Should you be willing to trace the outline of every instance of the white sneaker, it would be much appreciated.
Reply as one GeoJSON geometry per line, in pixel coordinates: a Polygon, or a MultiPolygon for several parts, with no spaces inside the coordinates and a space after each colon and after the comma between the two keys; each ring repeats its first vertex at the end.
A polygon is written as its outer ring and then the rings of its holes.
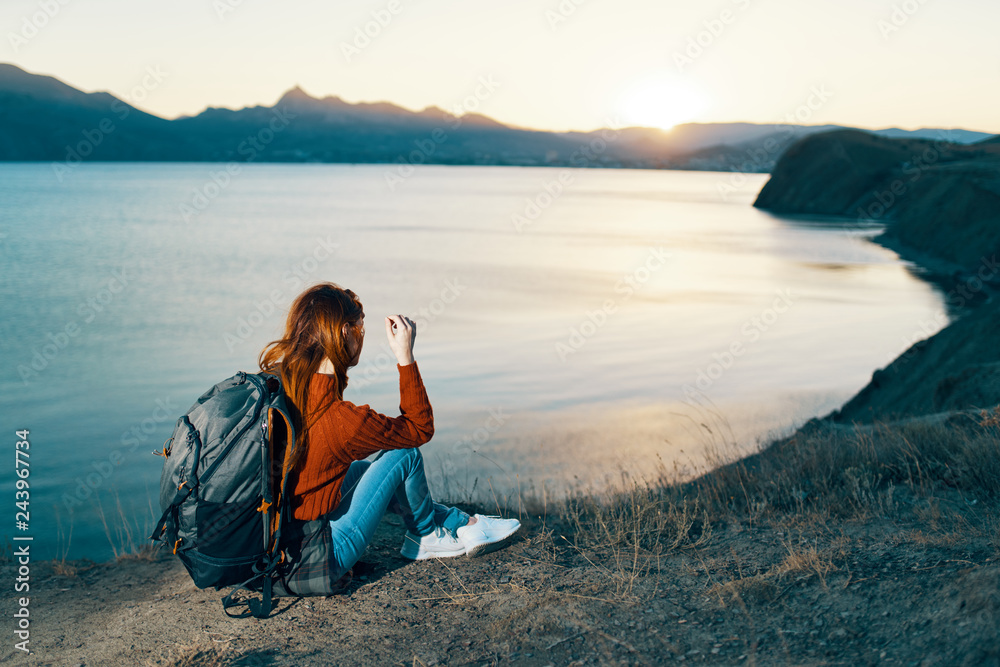
{"type": "Polygon", "coordinates": [[[511,519],[503,519],[499,517],[475,514],[476,522],[471,525],[463,526],[457,529],[456,533],[459,539],[464,546],[465,552],[469,557],[474,557],[503,548],[509,543],[520,526],[519,520],[511,519]]]}
{"type": "Polygon", "coordinates": [[[407,531],[404,539],[404,543],[400,551],[401,555],[412,560],[420,560],[432,558],[461,556],[467,551],[461,540],[457,539],[442,527],[438,527],[431,534],[421,537],[407,531]]]}

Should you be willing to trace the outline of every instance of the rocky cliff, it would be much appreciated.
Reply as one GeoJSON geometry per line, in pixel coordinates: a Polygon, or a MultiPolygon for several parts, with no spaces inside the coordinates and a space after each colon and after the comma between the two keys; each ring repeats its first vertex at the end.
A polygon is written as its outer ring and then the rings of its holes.
{"type": "Polygon", "coordinates": [[[790,147],[779,160],[754,205],[777,213],[843,216],[857,219],[887,222],[887,228],[882,241],[905,253],[922,253],[975,273],[983,261],[1000,251],[1000,143],[994,139],[969,145],[922,139],[891,139],[856,130],[840,130],[806,137],[790,147]]]}
{"type": "Polygon", "coordinates": [[[872,421],[972,408],[987,408],[1000,404],[1000,347],[996,344],[1000,325],[1000,299],[995,297],[1000,281],[1000,144],[996,139],[965,146],[941,141],[914,139],[890,139],[856,131],[834,131],[801,139],[784,153],[754,205],[781,214],[829,215],[886,222],[885,231],[877,240],[897,250],[901,255],[948,274],[943,280],[947,308],[957,319],[937,334],[914,345],[886,368],[875,372],[869,385],[830,418],[836,421],[872,421]]]}

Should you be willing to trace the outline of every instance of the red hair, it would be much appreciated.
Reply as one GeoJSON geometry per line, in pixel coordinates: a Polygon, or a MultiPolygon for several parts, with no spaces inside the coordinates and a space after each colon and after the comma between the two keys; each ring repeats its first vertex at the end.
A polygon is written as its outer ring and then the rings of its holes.
{"type": "Polygon", "coordinates": [[[344,324],[357,341],[361,338],[361,326],[357,323],[364,315],[363,307],[356,294],[333,283],[321,283],[309,288],[296,298],[289,311],[283,338],[268,344],[260,353],[259,364],[262,371],[276,374],[280,377],[296,435],[294,459],[289,463],[292,469],[307,447],[309,430],[335,400],[342,400],[347,383],[347,370],[352,357],[349,347],[349,337],[344,334],[344,324]],[[322,404],[308,414],[310,380],[326,359],[330,359],[335,370],[332,392],[322,404]]]}

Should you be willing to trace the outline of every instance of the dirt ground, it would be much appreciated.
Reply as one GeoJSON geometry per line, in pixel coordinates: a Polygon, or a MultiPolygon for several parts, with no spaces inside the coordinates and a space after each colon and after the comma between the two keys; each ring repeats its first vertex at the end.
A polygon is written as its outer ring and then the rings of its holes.
{"type": "MultiPolygon", "coordinates": [[[[561,537],[558,525],[524,516],[520,539],[508,548],[482,557],[409,562],[397,554],[405,530],[396,516],[387,517],[363,561],[373,567],[337,596],[280,600],[277,613],[265,620],[227,618],[219,602],[222,592],[195,589],[179,561],[171,556],[104,564],[69,563],[77,572],[57,574],[55,563],[38,563],[32,569],[31,656],[14,649],[9,638],[0,663],[36,665],[239,665],[243,666],[384,665],[646,665],[673,661],[723,665],[983,665],[1000,664],[1000,535],[983,509],[954,498],[915,504],[909,520],[874,519],[861,523],[838,524],[803,518],[712,525],[701,544],[656,555],[606,549],[580,550],[561,537]]],[[[13,614],[13,598],[8,595],[7,618],[13,614]]]]}

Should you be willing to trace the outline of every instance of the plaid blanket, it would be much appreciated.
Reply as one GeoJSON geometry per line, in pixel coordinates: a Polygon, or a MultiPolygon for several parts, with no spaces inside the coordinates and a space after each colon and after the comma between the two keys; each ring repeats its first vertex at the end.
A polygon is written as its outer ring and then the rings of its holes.
{"type": "Polygon", "coordinates": [[[340,589],[332,578],[332,540],[329,522],[324,519],[305,521],[292,519],[283,529],[283,541],[285,545],[286,560],[278,569],[274,584],[274,594],[280,597],[289,596],[307,596],[330,595],[340,589]]]}

